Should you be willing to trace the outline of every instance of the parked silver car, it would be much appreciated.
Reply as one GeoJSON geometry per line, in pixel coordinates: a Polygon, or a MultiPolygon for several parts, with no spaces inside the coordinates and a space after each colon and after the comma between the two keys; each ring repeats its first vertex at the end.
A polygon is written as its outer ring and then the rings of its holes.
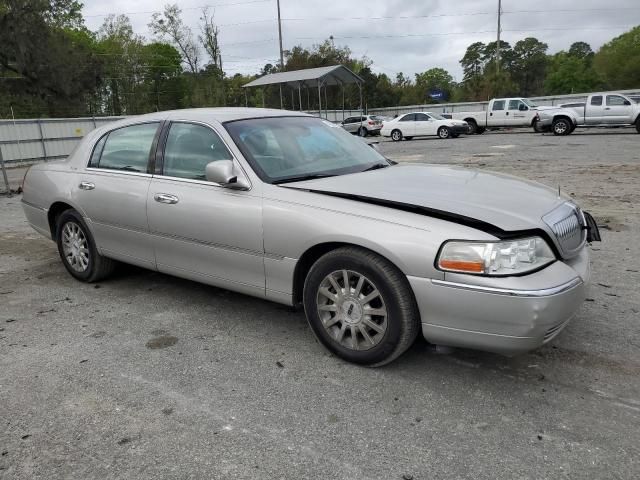
{"type": "Polygon", "coordinates": [[[344,129],[349,132],[364,137],[368,135],[379,135],[383,124],[383,119],[375,115],[363,115],[361,116],[349,117],[340,123],[344,129]]]}
{"type": "Polygon", "coordinates": [[[303,305],[310,327],[324,346],[347,361],[379,366],[394,360],[411,345],[420,331],[429,342],[513,354],[534,348],[557,336],[582,303],[590,276],[588,242],[599,239],[593,218],[569,199],[542,185],[504,175],[444,166],[396,165],[334,124],[301,113],[260,109],[198,109],[156,113],[122,120],[90,132],[67,160],[33,166],[24,179],[23,209],[31,226],[56,242],[64,267],[76,278],[90,283],[103,279],[113,270],[116,260],[290,305],[303,305]]]}

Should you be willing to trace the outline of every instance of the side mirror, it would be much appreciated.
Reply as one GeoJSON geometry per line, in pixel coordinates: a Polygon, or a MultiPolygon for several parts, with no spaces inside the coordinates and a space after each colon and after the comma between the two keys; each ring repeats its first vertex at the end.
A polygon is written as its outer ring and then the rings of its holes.
{"type": "Polygon", "coordinates": [[[624,105],[626,106],[630,106],[631,104],[631,102],[627,100],[624,100],[624,105]]]}
{"type": "Polygon", "coordinates": [[[234,171],[234,163],[230,160],[218,160],[207,164],[205,168],[205,175],[207,180],[211,182],[217,183],[225,187],[242,190],[247,190],[249,187],[248,183],[243,177],[239,177],[234,171]]]}
{"type": "Polygon", "coordinates": [[[522,111],[528,111],[528,107],[525,105],[520,104],[519,106],[519,110],[522,111]]]}

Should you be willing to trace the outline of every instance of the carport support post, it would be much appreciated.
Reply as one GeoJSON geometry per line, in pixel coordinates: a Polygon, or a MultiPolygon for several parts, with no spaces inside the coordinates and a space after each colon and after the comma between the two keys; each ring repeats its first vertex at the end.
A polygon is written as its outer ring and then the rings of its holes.
{"type": "Polygon", "coordinates": [[[283,104],[282,88],[282,84],[279,84],[279,88],[280,102],[280,109],[284,109],[283,104]]]}
{"type": "Polygon", "coordinates": [[[301,85],[299,82],[298,86],[298,90],[299,104],[299,110],[302,111],[302,102],[301,89],[301,85]]]}
{"type": "Polygon", "coordinates": [[[319,118],[322,118],[321,98],[321,84],[318,80],[318,106],[319,118]]]}
{"type": "MultiPolygon", "coordinates": [[[[40,137],[43,156],[45,162],[48,161],[48,157],[46,149],[45,138],[44,139],[42,124],[40,118],[39,120],[38,118],[37,123],[39,130],[40,137]]],[[[94,129],[95,127],[95,121],[94,123],[94,129]]]]}
{"type": "Polygon", "coordinates": [[[0,166],[2,170],[3,175],[8,197],[11,197],[12,195],[9,183],[3,158],[1,146],[0,147],[0,166]]]}
{"type": "Polygon", "coordinates": [[[245,107],[248,107],[248,97],[247,88],[244,89],[245,99],[245,107]]]}

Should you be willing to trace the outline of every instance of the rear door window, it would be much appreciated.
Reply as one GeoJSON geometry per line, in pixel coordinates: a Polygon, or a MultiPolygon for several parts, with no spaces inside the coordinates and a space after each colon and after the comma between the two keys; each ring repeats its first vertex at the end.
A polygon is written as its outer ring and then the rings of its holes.
{"type": "Polygon", "coordinates": [[[129,126],[111,131],[105,138],[101,153],[98,160],[93,158],[101,144],[102,140],[97,144],[91,162],[91,166],[97,166],[98,168],[138,172],[147,172],[147,168],[150,154],[159,123],[155,122],[129,126]],[[93,163],[97,160],[97,164],[93,163]]]}
{"type": "Polygon", "coordinates": [[[596,106],[601,106],[602,104],[602,96],[593,96],[591,99],[591,105],[596,106]]]}
{"type": "Polygon", "coordinates": [[[505,105],[506,101],[504,100],[497,100],[495,101],[494,101],[492,109],[494,111],[501,111],[505,109],[505,105]]]}

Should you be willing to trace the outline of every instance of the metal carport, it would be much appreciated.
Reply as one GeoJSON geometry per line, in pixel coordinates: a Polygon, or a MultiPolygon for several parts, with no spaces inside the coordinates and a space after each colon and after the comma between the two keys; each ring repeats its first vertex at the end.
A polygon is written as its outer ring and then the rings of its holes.
{"type": "MultiPolygon", "coordinates": [[[[278,84],[280,87],[280,98],[281,108],[283,108],[282,85],[288,86],[298,90],[299,109],[302,111],[302,88],[305,87],[308,92],[310,88],[317,88],[318,96],[318,111],[320,118],[322,115],[322,89],[324,86],[325,94],[325,101],[324,106],[326,119],[328,111],[326,89],[329,86],[340,86],[342,90],[342,104],[343,118],[344,120],[345,100],[345,92],[344,87],[348,84],[357,84],[359,91],[359,108],[362,112],[362,91],[363,79],[348,68],[343,65],[330,66],[299,70],[274,73],[263,76],[244,85],[243,88],[261,87],[278,84]]],[[[292,104],[294,104],[292,91],[292,104]]]]}

